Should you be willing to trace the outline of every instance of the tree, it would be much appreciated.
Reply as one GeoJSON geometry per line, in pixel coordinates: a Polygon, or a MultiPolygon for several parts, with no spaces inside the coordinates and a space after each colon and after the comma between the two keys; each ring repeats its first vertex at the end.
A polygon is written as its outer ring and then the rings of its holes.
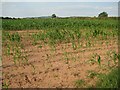
{"type": "Polygon", "coordinates": [[[56,18],[56,15],[54,14],[52,14],[52,18],[56,18]]]}
{"type": "Polygon", "coordinates": [[[108,17],[108,16],[107,12],[103,12],[99,14],[98,17],[108,17]]]}

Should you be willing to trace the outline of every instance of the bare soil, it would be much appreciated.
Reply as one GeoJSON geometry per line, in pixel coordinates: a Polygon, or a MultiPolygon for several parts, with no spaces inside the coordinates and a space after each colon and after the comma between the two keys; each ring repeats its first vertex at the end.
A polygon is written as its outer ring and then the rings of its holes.
{"type": "MultiPolygon", "coordinates": [[[[84,80],[85,82],[80,86],[83,87],[87,87],[92,86],[94,87],[98,79],[96,76],[92,78],[89,77],[90,74],[89,71],[93,71],[99,74],[100,73],[107,73],[111,70],[109,69],[112,68],[115,66],[116,66],[112,60],[111,61],[109,68],[108,66],[108,60],[110,59],[108,55],[107,54],[108,51],[113,51],[114,49],[117,53],[118,51],[117,39],[113,40],[109,40],[109,44],[107,46],[104,40],[102,41],[97,41],[97,43],[93,46],[89,47],[85,47],[85,45],[82,46],[84,47],[79,47],[78,49],[74,50],[72,48],[72,43],[60,44],[56,46],[56,50],[53,50],[49,45],[45,45],[40,48],[38,46],[40,45],[38,44],[34,46],[31,44],[31,40],[28,40],[23,38],[22,42],[24,43],[25,47],[25,51],[28,56],[28,64],[20,65],[15,65],[12,59],[12,56],[8,56],[4,55],[4,45],[3,48],[3,58],[2,56],[3,62],[3,81],[7,82],[9,86],[9,88],[74,88],[76,87],[75,83],[79,80],[84,80]],[[95,62],[91,61],[92,57],[96,52],[101,58],[101,66],[98,64],[97,59],[95,62]],[[101,44],[99,43],[102,42],[101,44]]],[[[26,33],[27,32],[18,31],[21,35],[25,35],[26,33]]]]}

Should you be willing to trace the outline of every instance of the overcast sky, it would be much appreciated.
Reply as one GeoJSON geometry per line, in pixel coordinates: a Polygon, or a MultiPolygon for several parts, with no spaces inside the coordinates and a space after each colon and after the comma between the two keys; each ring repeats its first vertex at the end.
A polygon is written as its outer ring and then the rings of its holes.
{"type": "Polygon", "coordinates": [[[0,0],[3,2],[119,2],[119,0],[0,0]]]}
{"type": "MultiPolygon", "coordinates": [[[[46,16],[50,16],[54,13],[58,16],[64,17],[69,16],[98,16],[98,14],[104,11],[108,13],[110,17],[111,16],[118,16],[118,2],[77,2],[79,0],[76,0],[76,2],[13,2],[15,1],[13,0],[11,2],[7,2],[7,0],[2,0],[3,1],[2,4],[2,16],[19,17],[35,17],[46,16]]],[[[30,0],[32,1],[34,0],[30,0]]],[[[72,0],[68,0],[70,1],[72,0]]],[[[97,0],[99,1],[101,0],[97,0]]],[[[9,1],[11,0],[8,0],[9,1]]]]}

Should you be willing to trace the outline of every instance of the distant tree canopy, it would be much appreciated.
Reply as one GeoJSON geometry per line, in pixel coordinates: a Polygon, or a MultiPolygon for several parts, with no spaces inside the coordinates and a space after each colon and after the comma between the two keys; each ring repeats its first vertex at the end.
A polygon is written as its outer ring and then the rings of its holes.
{"type": "Polygon", "coordinates": [[[9,17],[0,17],[0,19],[19,19],[21,18],[9,17]]]}
{"type": "Polygon", "coordinates": [[[52,18],[56,18],[56,15],[54,14],[52,14],[52,18]]]}
{"type": "Polygon", "coordinates": [[[10,17],[2,17],[2,19],[13,19],[10,17]]]}
{"type": "Polygon", "coordinates": [[[108,16],[107,12],[103,12],[99,14],[98,17],[108,17],[108,16]]]}

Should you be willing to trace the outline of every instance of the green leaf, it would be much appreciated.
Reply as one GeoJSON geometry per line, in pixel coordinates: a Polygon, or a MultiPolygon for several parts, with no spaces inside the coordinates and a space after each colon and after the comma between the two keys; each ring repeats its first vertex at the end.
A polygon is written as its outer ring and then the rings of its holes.
{"type": "Polygon", "coordinates": [[[101,58],[98,54],[98,62],[100,66],[101,64],[101,58]]]}

